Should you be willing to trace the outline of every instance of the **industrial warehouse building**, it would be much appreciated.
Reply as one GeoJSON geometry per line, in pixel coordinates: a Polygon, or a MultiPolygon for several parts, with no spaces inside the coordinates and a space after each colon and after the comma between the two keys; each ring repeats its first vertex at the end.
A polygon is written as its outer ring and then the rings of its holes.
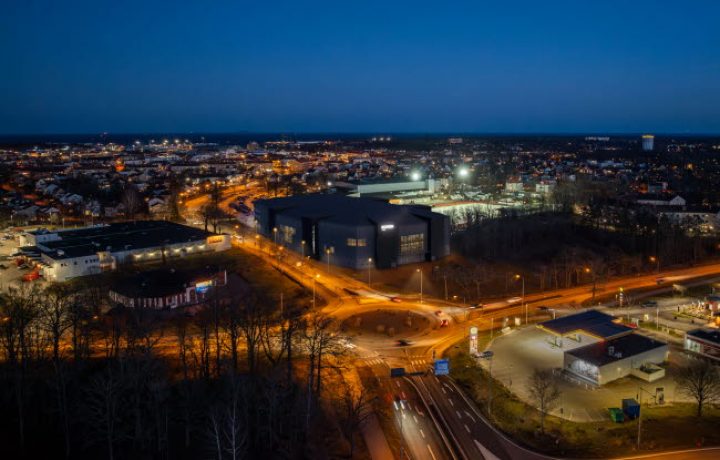
{"type": "Polygon", "coordinates": [[[603,385],[617,379],[631,375],[649,381],[653,381],[664,376],[665,372],[658,365],[667,361],[669,352],[668,344],[634,333],[634,329],[618,323],[615,317],[596,310],[590,310],[540,323],[537,327],[554,336],[554,344],[564,350],[563,367],[565,371],[583,380],[596,385],[603,385]]]}
{"type": "Polygon", "coordinates": [[[384,201],[368,198],[353,198],[340,195],[311,195],[259,200],[255,202],[255,215],[258,233],[298,253],[337,265],[357,269],[373,266],[380,268],[391,268],[399,265],[438,259],[449,254],[449,217],[435,213],[425,206],[393,205],[384,201]]]}
{"type": "Polygon", "coordinates": [[[47,280],[61,282],[76,277],[96,274],[106,271],[114,270],[119,264],[176,258],[198,253],[223,251],[230,247],[230,235],[214,234],[192,227],[166,221],[138,221],[93,226],[76,229],[50,231],[42,229],[25,233],[20,236],[21,251],[24,255],[36,261],[41,266],[41,273],[47,280]]]}

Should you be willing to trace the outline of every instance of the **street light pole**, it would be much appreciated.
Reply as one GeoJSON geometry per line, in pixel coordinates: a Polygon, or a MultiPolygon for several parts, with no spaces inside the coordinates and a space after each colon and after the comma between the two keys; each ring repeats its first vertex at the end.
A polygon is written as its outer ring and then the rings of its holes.
{"type": "Polygon", "coordinates": [[[415,270],[420,274],[420,303],[423,303],[423,273],[421,269],[419,268],[415,270]]]}
{"type": "Polygon", "coordinates": [[[368,287],[372,286],[371,285],[371,272],[373,258],[368,258],[368,287]]]}
{"type": "Polygon", "coordinates": [[[527,326],[528,320],[528,310],[527,305],[525,302],[525,279],[523,275],[522,280],[522,301],[523,307],[525,310],[525,323],[527,326]]]}

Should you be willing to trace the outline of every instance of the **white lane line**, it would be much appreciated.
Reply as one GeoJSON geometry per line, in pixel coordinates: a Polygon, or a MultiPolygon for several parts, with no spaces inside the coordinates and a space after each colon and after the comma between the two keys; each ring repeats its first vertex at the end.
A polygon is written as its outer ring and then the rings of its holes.
{"type": "Polygon", "coordinates": [[[413,418],[416,424],[418,423],[418,420],[416,416],[414,415],[413,414],[413,418]]]}
{"type": "Polygon", "coordinates": [[[433,460],[436,460],[436,458],[429,444],[427,444],[427,447],[430,454],[433,460]]]}
{"type": "Polygon", "coordinates": [[[471,419],[473,423],[475,423],[475,419],[474,418],[468,411],[464,411],[465,414],[471,419]]]}
{"type": "Polygon", "coordinates": [[[458,411],[456,411],[456,413],[459,419],[462,419],[462,416],[460,412],[458,411]]]}
{"type": "Polygon", "coordinates": [[[489,460],[501,460],[476,440],[474,438],[474,442],[477,448],[481,453],[484,459],[489,460]]]}
{"type": "Polygon", "coordinates": [[[452,399],[448,399],[449,403],[450,401],[451,406],[455,407],[454,406],[454,404],[452,400],[452,399]]]}
{"type": "Polygon", "coordinates": [[[399,381],[396,380],[396,384],[398,388],[400,388],[400,384],[399,381]]]}
{"type": "Polygon", "coordinates": [[[442,392],[445,394],[447,394],[447,393],[444,387],[441,387],[442,392]]]}
{"type": "Polygon", "coordinates": [[[422,429],[419,430],[422,437],[424,440],[425,436],[424,433],[422,429]]]}
{"type": "Polygon", "coordinates": [[[471,433],[471,432],[468,426],[465,424],[464,426],[467,432],[470,433],[471,433]]]}

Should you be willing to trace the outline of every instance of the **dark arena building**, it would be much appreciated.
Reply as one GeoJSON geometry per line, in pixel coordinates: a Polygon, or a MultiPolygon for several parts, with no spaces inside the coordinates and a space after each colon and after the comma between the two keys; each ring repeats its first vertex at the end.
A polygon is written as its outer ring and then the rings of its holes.
{"type": "Polygon", "coordinates": [[[399,265],[439,259],[449,254],[449,234],[450,222],[447,216],[431,211],[429,207],[413,205],[395,205],[373,198],[354,198],[341,195],[304,195],[280,198],[256,200],[255,205],[255,215],[258,233],[304,256],[349,268],[360,269],[372,266],[379,268],[391,268],[399,265]]]}

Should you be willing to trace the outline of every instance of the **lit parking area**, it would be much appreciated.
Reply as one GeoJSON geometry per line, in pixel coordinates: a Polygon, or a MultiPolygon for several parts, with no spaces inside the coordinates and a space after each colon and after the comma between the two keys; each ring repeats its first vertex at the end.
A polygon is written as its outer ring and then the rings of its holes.
{"type": "MultiPolygon", "coordinates": [[[[582,422],[608,420],[608,408],[618,406],[623,398],[636,398],[639,387],[643,389],[644,401],[652,400],[651,394],[655,394],[658,387],[662,388],[666,403],[676,400],[682,395],[676,395],[673,377],[677,366],[687,364],[687,357],[681,350],[673,349],[670,353],[670,363],[666,366],[668,374],[660,380],[650,383],[631,377],[625,377],[598,388],[580,379],[558,372],[563,366],[563,353],[573,347],[588,345],[590,341],[578,343],[565,338],[562,349],[555,345],[554,337],[546,332],[532,326],[513,331],[496,338],[488,348],[494,352],[492,363],[492,375],[522,400],[531,401],[526,385],[534,369],[556,369],[562,394],[558,405],[552,414],[574,421],[582,422]]],[[[489,363],[482,359],[482,365],[487,368],[489,363]]]]}

